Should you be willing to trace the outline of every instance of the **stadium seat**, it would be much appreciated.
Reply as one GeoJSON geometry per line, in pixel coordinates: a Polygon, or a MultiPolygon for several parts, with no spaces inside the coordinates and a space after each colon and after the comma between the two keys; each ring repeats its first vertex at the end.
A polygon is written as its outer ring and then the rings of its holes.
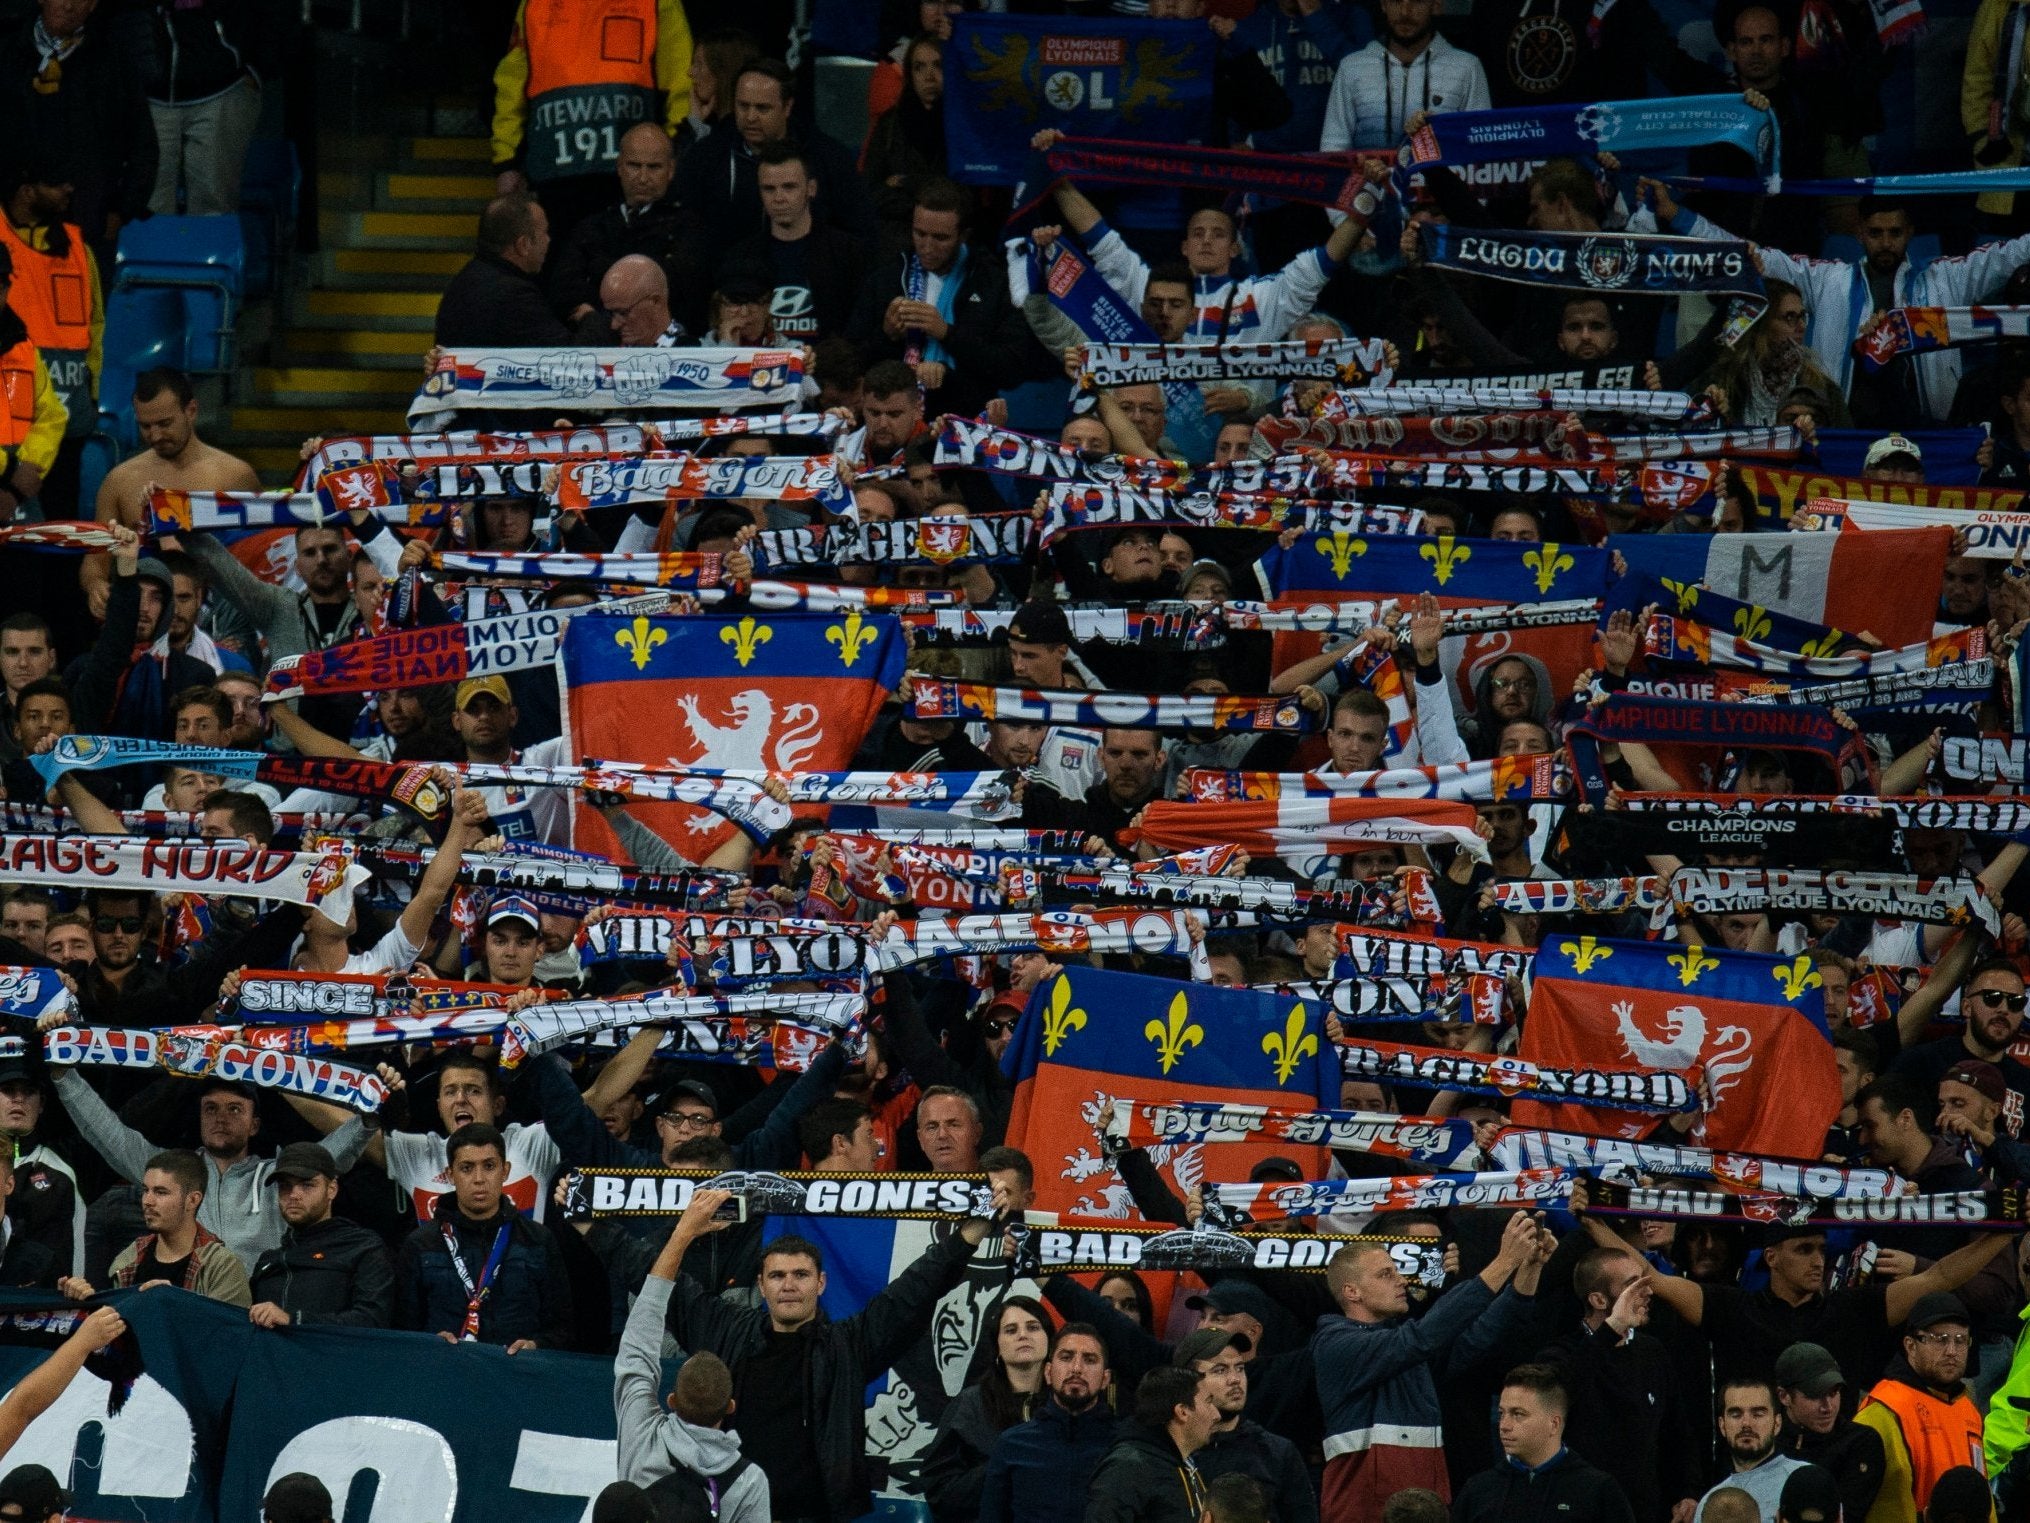
{"type": "Polygon", "coordinates": [[[100,430],[117,445],[116,453],[136,447],[138,438],[132,407],[133,382],[138,373],[159,366],[183,366],[187,318],[182,292],[172,287],[117,286],[108,298],[104,346],[104,362],[100,385],[100,430]]]}
{"type": "Polygon", "coordinates": [[[243,179],[239,219],[246,250],[246,295],[256,299],[275,292],[278,271],[288,268],[283,259],[292,248],[302,189],[302,171],[295,144],[284,138],[262,138],[250,143],[243,179]]]}
{"type": "Polygon", "coordinates": [[[225,373],[233,367],[235,327],[245,291],[246,247],[238,216],[194,217],[158,216],[129,224],[121,230],[113,284],[113,297],[127,291],[168,289],[177,292],[183,309],[181,359],[169,361],[192,373],[225,373]]]}
{"type": "Polygon", "coordinates": [[[928,1503],[920,1499],[878,1493],[874,1499],[874,1508],[861,1523],[931,1523],[931,1513],[928,1503]]]}

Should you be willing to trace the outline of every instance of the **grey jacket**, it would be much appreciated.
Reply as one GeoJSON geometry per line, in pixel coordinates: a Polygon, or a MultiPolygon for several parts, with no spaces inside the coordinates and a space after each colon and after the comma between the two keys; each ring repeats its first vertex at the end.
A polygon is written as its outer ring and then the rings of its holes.
{"type": "Polygon", "coordinates": [[[222,595],[244,612],[266,642],[266,656],[270,664],[286,656],[301,654],[355,637],[360,633],[358,609],[349,602],[328,640],[319,633],[305,594],[261,580],[210,533],[197,533],[182,537],[185,548],[204,566],[222,595]]]}
{"type": "MultiPolygon", "coordinates": [[[[682,1467],[702,1477],[716,1476],[733,1467],[742,1456],[737,1433],[694,1425],[667,1408],[662,1398],[662,1340],[673,1281],[651,1276],[644,1281],[624,1329],[614,1362],[614,1402],[618,1428],[618,1477],[645,1488],[682,1467]]],[[[771,1513],[768,1480],[759,1465],[748,1465],[719,1500],[719,1523],[769,1523],[771,1513]]]]}
{"type": "MultiPolygon", "coordinates": [[[[197,1222],[225,1242],[248,1275],[263,1253],[281,1243],[285,1226],[272,1182],[275,1159],[248,1154],[222,1173],[207,1157],[209,1184],[197,1213],[197,1222]]],[[[164,1149],[123,1123],[84,1079],[71,1068],[53,1070],[55,1090],[80,1134],[127,1181],[140,1183],[149,1159],[164,1149]]],[[[354,1117],[321,1140],[342,1172],[352,1168],[372,1136],[361,1117],[354,1117]]]]}

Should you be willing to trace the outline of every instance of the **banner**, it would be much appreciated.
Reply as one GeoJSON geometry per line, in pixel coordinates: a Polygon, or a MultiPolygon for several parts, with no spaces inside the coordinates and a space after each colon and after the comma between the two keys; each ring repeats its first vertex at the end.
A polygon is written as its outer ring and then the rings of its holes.
{"type": "Polygon", "coordinates": [[[1981,495],[1994,505],[1975,509],[1924,506],[1831,498],[1813,498],[1792,519],[1793,530],[1841,529],[1872,532],[1938,526],[1948,527],[1964,535],[1965,555],[1976,558],[2010,561],[2030,548],[2030,513],[2020,509],[2021,491],[1982,490],[1981,495]]]}
{"type": "Polygon", "coordinates": [[[1143,694],[1108,691],[1023,689],[919,678],[913,680],[906,712],[915,719],[975,721],[1019,721],[1088,728],[1137,728],[1174,731],[1308,733],[1320,728],[1320,717],[1300,703],[1296,696],[1250,697],[1221,694],[1143,694]]]}
{"type": "Polygon", "coordinates": [[[1775,909],[1906,920],[1957,927],[1979,924],[1989,937],[2000,938],[2000,909],[1977,879],[1967,876],[1923,878],[1908,873],[1830,871],[1814,867],[1775,869],[1683,866],[1672,876],[1669,886],[1670,900],[1680,914],[1721,915],[1750,910],[1775,909]]]}
{"type": "Polygon", "coordinates": [[[2022,489],[1968,484],[1917,484],[1867,479],[1866,475],[1834,475],[1830,466],[1822,465],[1817,471],[1744,464],[1736,468],[1734,479],[1755,505],[1757,523],[1772,529],[1788,526],[1796,513],[1820,498],[1893,505],[1950,508],[1969,510],[2012,509],[2021,506],[2024,496],[2022,489]]]}
{"type": "Polygon", "coordinates": [[[1536,955],[1532,950],[1501,945],[1342,927],[1333,974],[1335,978],[1399,975],[1413,976],[1480,974],[1528,979],[1536,955]]]}
{"type": "Polygon", "coordinates": [[[1476,828],[1477,816],[1471,804],[1438,800],[1335,798],[1329,799],[1285,798],[1270,801],[1210,804],[1155,801],[1143,810],[1140,839],[1166,851],[1232,843],[1241,845],[1253,855],[1344,853],[1372,843],[1450,843],[1477,860],[1485,860],[1486,848],[1476,828]]]}
{"type": "MultiPolygon", "coordinates": [[[[904,658],[902,632],[895,620],[847,611],[840,619],[804,614],[656,620],[595,615],[573,619],[559,649],[565,713],[565,754],[680,768],[787,773],[846,767],[859,749],[887,693],[901,682],[904,658]]],[[[703,861],[734,828],[680,804],[650,804],[636,811],[642,823],[703,861]]],[[[607,827],[589,810],[578,811],[573,842],[582,849],[626,859],[607,827]]]]}
{"type": "Polygon", "coordinates": [[[1032,479],[1192,491],[1304,496],[1317,487],[1317,470],[1308,458],[1296,455],[1267,459],[1239,458],[1225,465],[1198,469],[1169,459],[1127,456],[1081,449],[1048,439],[952,415],[940,420],[932,462],[936,469],[967,469],[1032,479]]]}
{"type": "Polygon", "coordinates": [[[1506,992],[1504,980],[1487,974],[1435,974],[1412,977],[1361,977],[1252,986],[1304,1001],[1337,1018],[1342,1024],[1362,1022],[1441,1022],[1498,1026],[1504,1023],[1506,992]]]}
{"type": "Polygon", "coordinates": [[[0,880],[51,886],[70,892],[88,888],[190,893],[273,900],[312,907],[343,925],[351,914],[353,890],[368,877],[347,851],[335,847],[312,852],[294,852],[264,848],[240,840],[174,841],[135,837],[85,835],[60,837],[0,834],[0,880]]]}
{"type": "Polygon", "coordinates": [[[1301,1112],[1207,1101],[1202,1104],[1156,1104],[1117,1108],[1110,1133],[1124,1146],[1145,1147],[1158,1143],[1243,1141],[1252,1138],[1400,1158],[1446,1171],[1464,1167],[1477,1148],[1473,1123],[1454,1118],[1333,1110],[1301,1112]]]}
{"type": "Polygon", "coordinates": [[[640,408],[712,411],[793,406],[799,397],[804,364],[800,351],[745,348],[543,348],[445,349],[409,408],[410,425],[472,409],[619,412],[640,408]]]}
{"type": "Polygon", "coordinates": [[[1386,364],[1382,339],[1313,340],[1250,343],[1226,342],[1213,344],[1109,343],[1088,345],[1082,380],[1100,388],[1178,380],[1196,382],[1263,380],[1327,379],[1343,384],[1370,384],[1386,364]]]}
{"type": "Polygon", "coordinates": [[[851,490],[842,482],[833,456],[770,456],[736,455],[709,457],[678,453],[612,461],[598,459],[567,463],[559,470],[553,495],[559,507],[574,511],[633,504],[734,498],[816,502],[833,514],[850,514],[853,500],[851,490]]]}
{"type": "Polygon", "coordinates": [[[1550,1067],[1522,1058],[1489,1056],[1443,1048],[1343,1039],[1338,1044],[1342,1077],[1502,1096],[1521,1103],[1523,1097],[1581,1101],[1586,1104],[1656,1114],[1698,1110],[1699,1098],[1681,1075],[1634,1068],[1550,1067]]]}
{"type": "Polygon", "coordinates": [[[1409,166],[1460,165],[1566,156],[1588,158],[1603,152],[1624,154],[1728,144],[1751,156],[1762,175],[1774,174],[1778,161],[1776,120],[1772,112],[1751,107],[1739,94],[1603,102],[1583,105],[1558,104],[1503,110],[1448,111],[1431,115],[1409,141],[1409,166]]]}
{"type": "Polygon", "coordinates": [[[1777,1194],[1739,1193],[1618,1185],[1589,1186],[1586,1210],[1608,1215],[1755,1227],[1775,1225],[1857,1229],[1876,1227],[1943,1226],[1967,1233],[2030,1230],[2030,1193],[2018,1188],[1853,1200],[1797,1198],[1777,1194]]]}
{"type": "Polygon", "coordinates": [[[1061,533],[1138,526],[1278,532],[1292,525],[1319,532],[1343,531],[1358,534],[1421,534],[1422,513],[1380,504],[1368,507],[1309,499],[1233,493],[1178,493],[1167,490],[1060,483],[1052,487],[1038,543],[1048,547],[1061,533]]]}
{"type": "Polygon", "coordinates": [[[852,1173],[688,1170],[602,1167],[569,1170],[562,1212],[566,1220],[681,1216],[698,1189],[724,1190],[746,1200],[750,1221],[764,1214],[956,1220],[993,1216],[991,1187],[985,1174],[852,1173]]]}
{"type": "MultiPolygon", "coordinates": [[[[1552,938],[1539,949],[1521,1052],[1526,1059],[1549,1063],[1625,1058],[1660,1076],[1701,1076],[1708,1105],[1691,1134],[1692,1140],[1717,1149],[1803,1159],[1821,1156],[1827,1130],[1840,1107],[1839,1079],[1825,1030],[1821,979],[1807,955],[1790,959],[1662,942],[1628,942],[1584,936],[1552,938]]],[[[1630,1122],[1581,1107],[1531,1103],[1511,1112],[1517,1125],[1628,1137],[1638,1134],[1630,1122]]]]}
{"type": "Polygon", "coordinates": [[[1325,1180],[1294,1183],[1210,1183],[1205,1186],[1206,1214],[1223,1226],[1342,1213],[1350,1214],[1504,1207],[1563,1206],[1569,1197],[1573,1176],[1561,1169],[1513,1172],[1452,1174],[1325,1180]]]}
{"type": "Polygon", "coordinates": [[[524,1062],[603,1031],[699,1018],[707,1021],[729,1017],[796,1019],[800,1023],[837,1033],[846,1030],[865,1013],[866,999],[854,994],[787,993],[774,991],[718,996],[683,996],[653,991],[640,998],[566,1000],[526,1007],[507,1018],[499,1041],[500,1069],[511,1072],[524,1062]]]}
{"type": "Polygon", "coordinates": [[[1020,1262],[1031,1274],[1101,1272],[1126,1268],[1138,1272],[1192,1271],[1212,1280],[1235,1270],[1297,1270],[1322,1272],[1342,1247],[1363,1244],[1384,1246],[1404,1277],[1434,1288],[1444,1283],[1441,1247],[1431,1240],[1380,1235],[1350,1235],[1304,1232],[1229,1231],[1202,1225],[1196,1229],[1168,1229],[1109,1220],[1086,1220],[1044,1210],[1025,1213],[1027,1230],[1020,1262]]]}
{"type": "Polygon", "coordinates": [[[1672,423],[1692,419],[1699,406],[1686,392],[1646,390],[1636,365],[1611,364],[1536,373],[1493,372],[1460,374],[1436,380],[1336,391],[1332,405],[1356,417],[1484,411],[1523,413],[1547,411],[1556,414],[1612,414],[1672,423]]]}
{"type": "MultiPolygon", "coordinates": [[[[1136,608],[1104,608],[1077,604],[1064,607],[1074,643],[1145,644],[1180,643],[1188,649],[1219,648],[1231,632],[1359,633],[1401,611],[1399,601],[1392,599],[1323,602],[1238,600],[1217,604],[1155,603],[1136,608]]],[[[1448,633],[1474,634],[1595,624],[1600,612],[1600,600],[1583,598],[1502,606],[1466,606],[1446,611],[1448,633]]],[[[898,615],[920,643],[953,646],[988,645],[1003,637],[1017,610],[957,608],[903,611],[898,615]]]]}
{"type": "Polygon", "coordinates": [[[1639,807],[1568,812],[1561,824],[1576,852],[1622,862],[1648,856],[1672,856],[1686,861],[1710,852],[1753,850],[1773,866],[1818,866],[1830,861],[1887,866],[1893,847],[1893,823],[1883,815],[1798,810],[1791,795],[1648,795],[1639,807]],[[1658,798],[1683,799],[1684,809],[1659,807],[1658,798]]]}
{"type": "Polygon", "coordinates": [[[211,1077],[294,1093],[358,1111],[373,1112],[385,1103],[390,1090],[377,1074],[340,1064],[224,1039],[157,1033],[126,1028],[60,1027],[43,1034],[43,1056],[49,1064],[143,1068],[161,1067],[186,1077],[211,1077]]]}
{"type": "Polygon", "coordinates": [[[525,460],[558,461],[583,457],[632,458],[666,449],[677,442],[738,435],[833,437],[845,426],[840,419],[827,413],[695,417],[523,432],[452,431],[402,435],[344,436],[326,438],[304,464],[302,480],[313,481],[334,469],[363,462],[472,463],[525,460]]]}
{"type": "Polygon", "coordinates": [[[1616,915],[1633,911],[1653,910],[1667,901],[1661,881],[1652,875],[1628,877],[1583,879],[1518,879],[1498,881],[1488,886],[1494,909],[1521,915],[1616,915]]]}
{"type": "Polygon", "coordinates": [[[1480,761],[1348,773],[1314,772],[1288,774],[1187,768],[1179,775],[1179,787],[1193,803],[1272,800],[1288,797],[1319,798],[1346,797],[1379,798],[1419,797],[1476,802],[1552,800],[1569,796],[1569,780],[1555,756],[1519,754],[1480,761]]]}
{"type": "Polygon", "coordinates": [[[1425,261],[1444,270],[1511,282],[1601,294],[1603,298],[1640,294],[1667,296],[1695,293],[1748,299],[1758,314],[1765,302],[1762,283],[1747,243],[1619,232],[1571,233],[1510,230],[1492,231],[1427,221],[1419,231],[1425,261]]]}
{"type": "Polygon", "coordinates": [[[433,765],[302,757],[146,740],[129,737],[65,735],[50,750],[27,759],[52,787],[61,776],[73,770],[99,771],[132,766],[185,766],[217,777],[264,782],[284,792],[301,787],[378,800],[398,805],[426,822],[441,818],[449,804],[449,792],[439,783],[433,765]]]}
{"type": "Polygon", "coordinates": [[[1599,805],[1606,797],[1606,784],[1597,756],[1597,742],[1630,742],[1677,747],[1772,750],[1805,753],[1819,758],[1838,775],[1863,753],[1859,733],[1843,727],[1827,709],[1714,702],[1677,701],[1613,694],[1567,728],[1567,746],[1576,778],[1587,801],[1599,805]]]}
{"type": "MultiPolygon", "coordinates": [[[[1197,1099],[1315,1108],[1338,1094],[1319,1019],[1293,1002],[1251,991],[1191,985],[1073,965],[1034,991],[1003,1062],[1016,1087],[1006,1138],[1035,1162],[1036,1209],[1072,1211],[1088,1217],[1126,1217],[1131,1209],[1126,1185],[1103,1162],[1102,1095],[1141,1103],[1197,1099]]],[[[1151,1161],[1181,1195],[1202,1177],[1244,1177],[1250,1165],[1278,1151],[1269,1145],[1235,1145],[1211,1154],[1199,1144],[1151,1152],[1151,1161]]],[[[1295,1159],[1311,1176],[1324,1173],[1325,1154],[1309,1149],[1295,1159]]]]}
{"type": "Polygon", "coordinates": [[[1043,157],[1051,178],[1048,184],[1024,184],[1018,215],[1039,203],[1058,179],[1069,177],[1088,183],[1223,190],[1231,194],[1266,196],[1331,208],[1353,215],[1371,214],[1387,187],[1383,184],[1370,185],[1355,159],[1339,154],[1276,154],[1257,149],[1217,149],[1179,142],[1086,141],[1068,138],[1053,145],[1043,157]]]}
{"type": "Polygon", "coordinates": [[[826,525],[804,528],[762,531],[744,546],[759,568],[782,566],[903,565],[953,566],[975,562],[999,565],[1027,560],[1036,525],[1028,513],[966,515],[934,514],[910,520],[826,525]]]}
{"type": "Polygon", "coordinates": [[[1899,357],[2006,339],[2030,339],[2030,307],[2018,306],[1896,307],[1878,315],[1881,322],[1866,336],[1855,341],[1852,348],[1864,371],[1877,372],[1899,357]]]}
{"type": "Polygon", "coordinates": [[[1047,126],[1078,138],[1130,138],[1186,144],[1203,139],[1211,125],[1215,38],[1198,22],[976,14],[963,14],[956,19],[946,49],[945,129],[950,176],[961,183],[1011,185],[1022,179],[1034,134],[1047,126]]]}

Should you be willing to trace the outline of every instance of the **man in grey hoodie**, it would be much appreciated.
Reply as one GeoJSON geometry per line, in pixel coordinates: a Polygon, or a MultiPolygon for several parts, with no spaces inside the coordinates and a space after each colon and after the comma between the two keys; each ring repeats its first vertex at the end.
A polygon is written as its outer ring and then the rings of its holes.
{"type": "Polygon", "coordinates": [[[669,1302],[688,1239],[673,1231],[639,1291],[622,1335],[614,1364],[619,1476],[656,1494],[667,1481],[671,1487],[697,1483],[711,1499],[718,1523],[770,1523],[770,1491],[765,1473],[741,1454],[739,1437],[722,1426],[733,1410],[731,1373],[714,1353],[694,1353],[682,1366],[666,1402],[661,1391],[661,1355],[669,1302]]]}

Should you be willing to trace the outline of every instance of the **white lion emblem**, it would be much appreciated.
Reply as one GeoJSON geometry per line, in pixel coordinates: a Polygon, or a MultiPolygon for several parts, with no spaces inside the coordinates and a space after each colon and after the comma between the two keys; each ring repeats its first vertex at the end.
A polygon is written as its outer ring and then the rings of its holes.
{"type": "Polygon", "coordinates": [[[700,753],[690,758],[670,758],[675,767],[695,766],[716,769],[795,772],[817,747],[821,716],[816,706],[806,703],[789,704],[782,713],[782,730],[777,734],[775,702],[767,691],[757,688],[735,693],[726,703],[735,723],[727,726],[707,717],[694,695],[686,694],[677,699],[683,721],[700,753]]]}

